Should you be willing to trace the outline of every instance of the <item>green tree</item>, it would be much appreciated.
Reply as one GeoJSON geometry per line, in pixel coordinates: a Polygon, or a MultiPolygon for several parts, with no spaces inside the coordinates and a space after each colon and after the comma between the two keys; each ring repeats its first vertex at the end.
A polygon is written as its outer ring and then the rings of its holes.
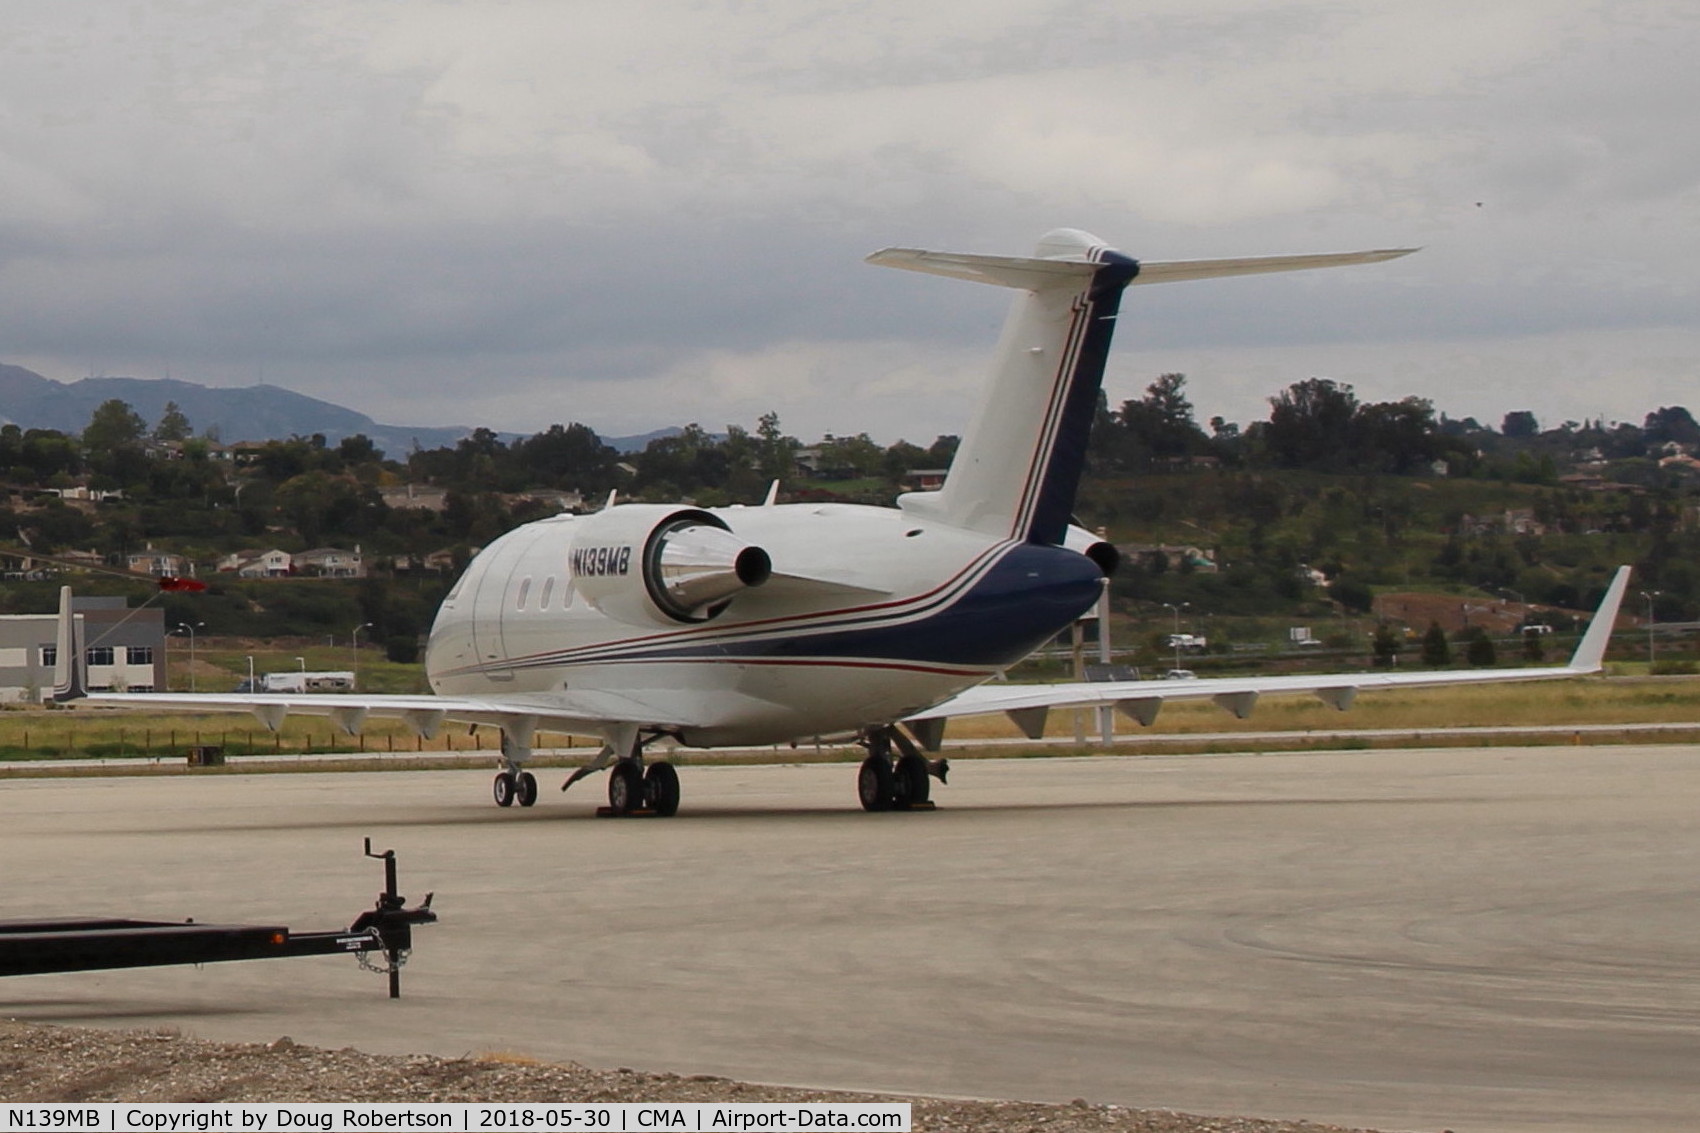
{"type": "Polygon", "coordinates": [[[1532,411],[1519,410],[1506,413],[1502,420],[1501,434],[1508,438],[1532,438],[1538,435],[1539,429],[1536,416],[1532,411]]]}
{"type": "Polygon", "coordinates": [[[1396,665],[1398,655],[1403,647],[1402,635],[1387,621],[1380,621],[1371,640],[1375,666],[1386,668],[1396,665]]]}
{"type": "Polygon", "coordinates": [[[137,445],[146,434],[146,422],[129,404],[119,399],[109,399],[97,407],[83,433],[83,443],[91,452],[137,445]]]}
{"type": "Polygon", "coordinates": [[[140,444],[147,433],[146,423],[127,402],[111,398],[97,407],[83,433],[82,441],[90,467],[111,486],[126,485],[145,476],[147,461],[140,444]]]}
{"type": "Polygon", "coordinates": [[[1451,663],[1451,646],[1444,631],[1436,621],[1431,623],[1423,638],[1421,654],[1424,665],[1435,668],[1444,667],[1451,663]]]}
{"type": "Polygon", "coordinates": [[[168,401],[165,405],[160,418],[154,429],[154,438],[163,442],[182,442],[194,434],[189,420],[175,401],[168,401]]]}
{"type": "Polygon", "coordinates": [[[1487,633],[1480,627],[1472,627],[1465,655],[1469,664],[1475,667],[1492,667],[1497,661],[1497,653],[1495,645],[1487,633]]]}
{"type": "Polygon", "coordinates": [[[1312,378],[1292,385],[1271,399],[1271,415],[1263,434],[1263,440],[1277,466],[1291,468],[1342,468],[1358,402],[1352,386],[1321,378],[1312,378]]]}
{"type": "Polygon", "coordinates": [[[1343,576],[1335,579],[1328,589],[1329,596],[1348,610],[1359,613],[1369,613],[1373,606],[1374,598],[1373,590],[1361,580],[1343,576]]]}
{"type": "Polygon", "coordinates": [[[779,415],[771,410],[759,418],[757,432],[757,469],[765,481],[790,479],[795,475],[795,457],[801,446],[797,440],[784,434],[781,428],[779,415]]]}
{"type": "Polygon", "coordinates": [[[1524,660],[1532,664],[1538,664],[1545,660],[1545,649],[1542,634],[1526,631],[1522,635],[1523,642],[1522,651],[1524,660]]]}

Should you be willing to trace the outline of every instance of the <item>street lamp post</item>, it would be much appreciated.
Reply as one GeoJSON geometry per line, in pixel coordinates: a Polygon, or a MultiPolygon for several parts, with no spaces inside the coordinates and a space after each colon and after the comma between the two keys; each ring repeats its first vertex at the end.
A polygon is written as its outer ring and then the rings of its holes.
{"type": "Polygon", "coordinates": [[[359,649],[359,636],[363,629],[373,628],[373,623],[367,622],[355,627],[351,633],[352,667],[355,677],[355,683],[358,687],[359,649]]]}
{"type": "MultiPolygon", "coordinates": [[[[1102,580],[1098,606],[1097,630],[1098,634],[1098,658],[1108,679],[1114,679],[1109,676],[1109,667],[1113,658],[1110,636],[1110,581],[1108,577],[1102,580]]],[[[1114,707],[1105,706],[1099,709],[1100,741],[1107,746],[1114,742],[1114,707]]],[[[1105,533],[1100,529],[1100,538],[1105,533]]]]}
{"type": "Polygon", "coordinates": [[[1647,604],[1647,630],[1649,669],[1649,675],[1651,675],[1655,659],[1655,599],[1662,595],[1662,591],[1640,591],[1647,604]]]}
{"type": "Polygon", "coordinates": [[[259,691],[256,686],[255,663],[253,655],[246,655],[248,674],[248,690],[250,693],[259,691]]]}
{"type": "Polygon", "coordinates": [[[176,628],[184,630],[188,634],[190,648],[189,669],[192,693],[198,691],[196,671],[196,629],[205,627],[205,622],[190,623],[182,622],[177,624],[176,628]]]}
{"type": "Polygon", "coordinates": [[[1181,669],[1180,620],[1180,611],[1188,607],[1189,603],[1184,602],[1177,605],[1165,602],[1161,604],[1172,612],[1174,620],[1174,627],[1172,635],[1172,643],[1174,647],[1175,658],[1174,667],[1177,670],[1181,669]]]}

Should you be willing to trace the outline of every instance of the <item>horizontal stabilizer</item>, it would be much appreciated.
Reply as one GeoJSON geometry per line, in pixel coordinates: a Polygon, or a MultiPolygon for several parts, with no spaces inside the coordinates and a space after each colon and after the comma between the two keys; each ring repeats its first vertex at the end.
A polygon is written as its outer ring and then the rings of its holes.
{"type": "Polygon", "coordinates": [[[867,256],[866,263],[1013,288],[1035,290],[1048,286],[1063,285],[1077,286],[1092,275],[1099,265],[1085,261],[938,252],[909,248],[886,248],[867,256]]]}
{"type": "Polygon", "coordinates": [[[1250,257],[1208,260],[1140,262],[1138,275],[1132,281],[1134,285],[1281,272],[1381,262],[1406,256],[1418,250],[1414,247],[1345,253],[1250,257]]]}

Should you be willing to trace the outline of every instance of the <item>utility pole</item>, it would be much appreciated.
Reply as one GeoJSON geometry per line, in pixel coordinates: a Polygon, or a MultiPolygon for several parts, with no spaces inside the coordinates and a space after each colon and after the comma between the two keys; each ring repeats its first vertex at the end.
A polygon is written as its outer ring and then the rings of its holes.
{"type": "Polygon", "coordinates": [[[190,648],[189,671],[192,693],[197,692],[196,659],[196,630],[205,626],[204,622],[191,623],[183,622],[178,624],[177,628],[184,630],[188,635],[190,648]]]}
{"type": "Polygon", "coordinates": [[[359,669],[359,636],[362,630],[374,627],[373,623],[367,622],[355,627],[351,633],[352,651],[352,662],[351,666],[355,679],[355,686],[359,687],[358,675],[359,669]]]}
{"type": "Polygon", "coordinates": [[[1173,613],[1174,625],[1172,636],[1172,641],[1174,649],[1174,669],[1178,670],[1182,669],[1181,660],[1180,629],[1180,612],[1190,605],[1186,602],[1175,604],[1164,602],[1162,605],[1173,613]]]}
{"type": "MultiPolygon", "coordinates": [[[[1102,583],[1102,588],[1098,603],[1098,658],[1107,676],[1112,662],[1112,651],[1110,637],[1110,580],[1107,576],[1102,583]]],[[[1114,706],[1106,705],[1098,709],[1101,741],[1103,745],[1108,746],[1114,743],[1114,706]]],[[[1104,538],[1104,532],[1100,529],[1100,538],[1104,538]]]]}
{"type": "Polygon", "coordinates": [[[1647,633],[1649,669],[1650,676],[1656,659],[1655,652],[1655,599],[1662,595],[1661,591],[1640,591],[1647,604],[1647,633]]]}

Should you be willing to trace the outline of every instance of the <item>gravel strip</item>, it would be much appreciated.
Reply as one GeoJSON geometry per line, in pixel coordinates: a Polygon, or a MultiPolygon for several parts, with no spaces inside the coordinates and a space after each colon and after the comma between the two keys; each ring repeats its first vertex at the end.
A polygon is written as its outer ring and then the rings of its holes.
{"type": "Polygon", "coordinates": [[[267,1102],[415,1102],[540,1101],[621,1102],[910,1101],[916,1131],[1089,1133],[1346,1133],[1338,1126],[1232,1117],[1212,1117],[1075,1102],[1069,1105],[892,1097],[745,1084],[720,1077],[642,1073],[627,1069],[597,1070],[573,1064],[541,1064],[497,1055],[451,1059],[423,1056],[378,1056],[347,1049],[333,1051],[298,1045],[285,1036],[267,1044],[216,1043],[186,1038],[170,1030],[107,1031],[27,1023],[0,1020],[0,1098],[6,1101],[267,1102]]]}

